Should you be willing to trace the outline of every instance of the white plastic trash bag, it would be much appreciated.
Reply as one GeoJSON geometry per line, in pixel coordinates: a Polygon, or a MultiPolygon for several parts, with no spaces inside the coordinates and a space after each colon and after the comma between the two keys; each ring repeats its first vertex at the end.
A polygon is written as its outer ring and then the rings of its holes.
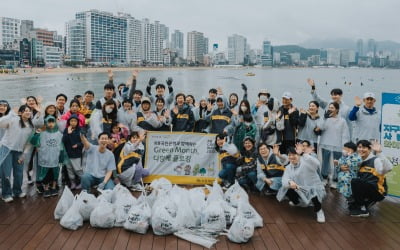
{"type": "Polygon", "coordinates": [[[169,198],[174,202],[177,208],[176,219],[177,219],[178,227],[181,228],[186,228],[195,227],[196,225],[196,217],[194,212],[191,206],[190,205],[189,192],[185,188],[181,188],[176,185],[171,189],[169,198]]]}
{"type": "Polygon", "coordinates": [[[254,227],[263,227],[263,220],[262,218],[254,208],[247,202],[241,201],[239,204],[237,216],[243,216],[244,218],[249,220],[253,222],[254,223],[254,227]]]}
{"type": "Polygon", "coordinates": [[[217,180],[215,180],[211,189],[210,188],[209,186],[205,186],[210,189],[210,192],[207,197],[207,201],[208,203],[214,201],[222,200],[224,195],[223,191],[221,187],[218,183],[217,180]]]}
{"type": "Polygon", "coordinates": [[[202,187],[195,187],[197,188],[193,188],[188,191],[189,193],[190,206],[192,209],[194,213],[196,224],[196,226],[199,226],[201,222],[201,214],[206,204],[204,188],[202,187]]]}
{"type": "Polygon", "coordinates": [[[235,183],[230,187],[226,191],[224,195],[224,199],[232,206],[236,208],[237,208],[241,200],[244,200],[245,202],[249,202],[249,198],[247,193],[239,184],[235,179],[235,183]]]}
{"type": "Polygon", "coordinates": [[[70,189],[66,186],[64,189],[64,190],[59,201],[58,202],[54,212],[54,218],[57,220],[62,218],[67,211],[72,205],[74,200],[74,196],[70,189]]]}
{"type": "Polygon", "coordinates": [[[109,202],[114,203],[115,203],[118,198],[118,196],[126,194],[131,194],[129,190],[124,186],[120,184],[117,184],[112,190],[111,201],[109,202]]]}
{"type": "Polygon", "coordinates": [[[223,231],[226,227],[226,223],[224,210],[221,205],[222,204],[218,201],[213,201],[209,203],[208,203],[204,210],[201,216],[201,226],[206,229],[214,230],[216,232],[223,231]]]}
{"type": "Polygon", "coordinates": [[[90,223],[92,227],[105,228],[111,228],[114,226],[115,220],[114,205],[110,203],[103,199],[100,199],[100,200],[97,206],[92,212],[90,216],[90,223]]]}
{"type": "Polygon", "coordinates": [[[94,195],[92,194],[87,193],[84,189],[79,195],[77,200],[79,209],[79,213],[80,213],[84,221],[88,221],[93,210],[94,210],[98,203],[98,201],[94,195]]]}
{"type": "Polygon", "coordinates": [[[130,191],[126,192],[125,191],[118,194],[116,200],[114,204],[115,208],[115,215],[116,217],[114,226],[118,227],[122,227],[128,216],[128,213],[131,208],[136,202],[136,198],[132,196],[133,195],[129,192],[130,191]]]}
{"type": "Polygon", "coordinates": [[[106,190],[98,190],[100,193],[101,194],[97,197],[98,201],[104,200],[110,203],[112,202],[113,196],[113,191],[108,189],[106,190]]]}
{"type": "Polygon", "coordinates": [[[146,234],[147,231],[149,227],[151,214],[151,209],[149,205],[145,202],[142,202],[142,203],[134,205],[128,212],[128,216],[123,226],[126,230],[129,230],[138,233],[142,234],[146,234]]]}
{"type": "Polygon", "coordinates": [[[79,207],[77,199],[78,199],[78,196],[75,196],[72,206],[71,206],[61,219],[60,221],[60,225],[65,228],[68,229],[72,230],[76,230],[83,225],[83,219],[79,212],[79,207]]]}
{"type": "Polygon", "coordinates": [[[154,180],[151,182],[150,187],[151,188],[154,190],[158,190],[162,189],[166,191],[170,191],[172,188],[172,183],[167,179],[163,177],[160,178],[155,180],[154,180]]]}
{"type": "Polygon", "coordinates": [[[177,231],[178,229],[178,225],[175,217],[172,216],[165,206],[161,206],[157,207],[154,206],[151,220],[151,224],[153,229],[154,234],[159,235],[166,235],[171,234],[177,231]]]}
{"type": "Polygon", "coordinates": [[[233,223],[234,219],[235,218],[237,213],[237,209],[233,207],[227,202],[223,200],[220,201],[222,207],[223,207],[224,212],[225,216],[226,225],[231,225],[233,223]]]}
{"type": "Polygon", "coordinates": [[[230,241],[237,243],[244,243],[246,242],[253,236],[254,232],[254,225],[252,221],[247,219],[242,216],[244,215],[242,215],[235,217],[235,218],[232,225],[228,231],[228,232],[227,236],[230,241]]]}

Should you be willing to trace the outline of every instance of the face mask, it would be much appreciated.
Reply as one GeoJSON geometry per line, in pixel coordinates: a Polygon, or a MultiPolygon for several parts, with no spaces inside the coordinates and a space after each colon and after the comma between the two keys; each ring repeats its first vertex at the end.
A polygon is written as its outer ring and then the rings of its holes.
{"type": "Polygon", "coordinates": [[[245,122],[244,123],[246,126],[250,126],[251,124],[251,122],[245,122]]]}
{"type": "Polygon", "coordinates": [[[108,115],[109,114],[114,110],[111,108],[106,108],[105,111],[108,115]]]}
{"type": "Polygon", "coordinates": [[[247,107],[245,106],[241,106],[241,111],[246,112],[247,111],[247,107]]]}
{"type": "Polygon", "coordinates": [[[268,98],[266,97],[268,96],[263,95],[262,94],[259,98],[260,101],[265,102],[266,102],[268,98]]]}

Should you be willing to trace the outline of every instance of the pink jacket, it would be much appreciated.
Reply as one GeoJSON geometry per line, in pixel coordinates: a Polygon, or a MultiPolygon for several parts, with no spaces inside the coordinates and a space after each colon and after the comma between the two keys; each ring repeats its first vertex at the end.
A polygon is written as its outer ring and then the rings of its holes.
{"type": "MultiPolygon", "coordinates": [[[[85,117],[81,114],[78,112],[74,115],[77,115],[79,120],[79,127],[81,127],[81,128],[85,126],[85,117]]],[[[65,120],[67,121],[70,117],[72,114],[69,110],[68,112],[63,115],[62,114],[61,120],[65,120]]]]}

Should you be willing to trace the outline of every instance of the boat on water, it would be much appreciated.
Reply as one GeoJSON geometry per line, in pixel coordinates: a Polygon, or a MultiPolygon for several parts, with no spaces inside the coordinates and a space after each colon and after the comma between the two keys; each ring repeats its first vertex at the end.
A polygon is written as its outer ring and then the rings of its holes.
{"type": "Polygon", "coordinates": [[[249,72],[245,74],[247,75],[245,76],[255,76],[255,73],[249,72]]]}

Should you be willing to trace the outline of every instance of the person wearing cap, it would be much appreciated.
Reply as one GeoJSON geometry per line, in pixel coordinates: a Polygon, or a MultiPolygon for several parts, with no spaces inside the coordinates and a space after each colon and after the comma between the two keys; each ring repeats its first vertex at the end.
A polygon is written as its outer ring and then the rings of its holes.
{"type": "Polygon", "coordinates": [[[357,95],[355,98],[355,105],[350,112],[348,117],[350,121],[354,121],[355,124],[353,134],[353,141],[366,140],[379,140],[380,136],[381,114],[379,110],[374,106],[376,101],[375,94],[371,92],[366,92],[364,95],[362,100],[357,95]],[[364,103],[364,105],[361,104],[364,103]]]}
{"type": "Polygon", "coordinates": [[[2,181],[2,200],[8,203],[13,201],[13,195],[17,197],[23,198],[27,195],[22,191],[23,173],[24,168],[23,165],[24,159],[28,159],[24,157],[23,152],[27,148],[28,140],[32,134],[34,126],[31,120],[32,114],[32,109],[26,105],[21,105],[18,110],[18,115],[16,115],[12,112],[0,118],[0,128],[5,129],[5,132],[0,142],[0,173],[2,181]],[[13,172],[13,186],[11,189],[11,172],[13,172]]]}
{"type": "MultiPolygon", "coordinates": [[[[0,100],[0,118],[4,116],[8,115],[11,109],[10,105],[9,105],[8,101],[4,100],[0,100]]],[[[0,128],[0,142],[2,138],[3,137],[5,132],[5,128],[0,128]]]]}
{"type": "Polygon", "coordinates": [[[210,105],[209,106],[207,110],[208,112],[208,116],[207,114],[206,119],[210,124],[210,133],[220,134],[225,132],[226,134],[228,125],[231,123],[232,112],[225,105],[224,99],[220,96],[218,96],[216,100],[216,109],[212,109],[210,105]]]}
{"type": "Polygon", "coordinates": [[[166,100],[166,107],[169,108],[173,102],[174,98],[174,93],[172,85],[173,80],[170,76],[166,81],[166,83],[168,87],[168,97],[165,93],[165,85],[163,84],[157,84],[155,88],[156,88],[156,94],[153,96],[151,93],[151,88],[155,83],[156,85],[156,78],[152,77],[149,81],[148,85],[146,88],[146,96],[150,99],[153,106],[155,106],[155,101],[157,97],[165,98],[163,99],[166,100]]]}
{"type": "Polygon", "coordinates": [[[264,113],[268,111],[268,107],[267,106],[268,100],[270,97],[270,95],[266,89],[261,89],[258,94],[258,99],[256,103],[252,106],[252,110],[251,111],[256,123],[257,127],[257,131],[260,131],[261,128],[264,123],[264,113]]]}
{"type": "Polygon", "coordinates": [[[282,131],[282,142],[280,148],[281,153],[286,154],[287,152],[287,148],[291,146],[293,147],[295,146],[297,129],[299,118],[299,112],[295,106],[291,103],[293,102],[292,95],[290,92],[284,92],[282,96],[282,105],[279,110],[283,120],[284,120],[284,128],[282,131]]]}
{"type": "Polygon", "coordinates": [[[37,183],[37,187],[40,191],[44,192],[42,196],[47,197],[54,196],[58,194],[57,186],[57,182],[60,170],[59,165],[63,163],[64,159],[64,147],[62,142],[63,134],[58,130],[55,117],[51,116],[47,116],[45,119],[45,125],[46,129],[43,131],[37,130],[30,140],[31,144],[38,149],[38,156],[37,183]]]}
{"type": "Polygon", "coordinates": [[[303,148],[301,144],[297,144],[295,149],[294,147],[288,147],[288,155],[289,163],[285,168],[282,178],[282,185],[277,194],[277,200],[282,201],[288,197],[290,206],[298,206],[307,207],[312,204],[317,216],[317,222],[321,223],[325,223],[325,216],[322,207],[322,202],[326,194],[325,188],[321,181],[318,171],[320,163],[319,163],[318,159],[310,155],[313,150],[309,148],[307,151],[303,152],[303,148]]]}
{"type": "Polygon", "coordinates": [[[236,174],[239,184],[248,191],[256,191],[257,175],[257,161],[258,155],[256,147],[256,141],[251,137],[245,137],[243,141],[243,149],[240,153],[240,158],[238,158],[236,163],[237,165],[236,174]]]}
{"type": "Polygon", "coordinates": [[[157,113],[151,109],[151,102],[150,98],[146,97],[142,98],[141,108],[142,112],[137,112],[137,125],[142,129],[148,131],[158,131],[161,126],[162,126],[162,122],[158,119],[157,113]]]}
{"type": "Polygon", "coordinates": [[[192,132],[194,127],[195,122],[193,113],[191,109],[185,102],[185,95],[182,93],[178,93],[175,98],[176,104],[175,102],[175,107],[173,108],[171,113],[172,123],[172,131],[192,132]]]}
{"type": "Polygon", "coordinates": [[[340,111],[339,115],[344,119],[346,120],[348,127],[350,135],[352,134],[352,129],[351,131],[352,126],[351,122],[348,117],[350,111],[349,106],[346,105],[343,100],[343,93],[342,89],[338,88],[335,88],[330,91],[331,100],[329,101],[326,100],[322,98],[317,94],[314,80],[309,78],[308,77],[307,82],[311,87],[311,93],[313,100],[318,102],[321,108],[326,112],[328,109],[330,103],[335,102],[339,104],[340,111]]]}
{"type": "Polygon", "coordinates": [[[387,188],[385,175],[393,169],[393,165],[389,160],[389,159],[382,154],[382,146],[376,141],[372,142],[365,140],[361,140],[357,142],[357,152],[362,161],[359,166],[357,177],[352,179],[351,182],[352,195],[354,202],[349,205],[350,215],[356,217],[369,217],[369,210],[375,203],[383,200],[387,194],[387,188]]]}

